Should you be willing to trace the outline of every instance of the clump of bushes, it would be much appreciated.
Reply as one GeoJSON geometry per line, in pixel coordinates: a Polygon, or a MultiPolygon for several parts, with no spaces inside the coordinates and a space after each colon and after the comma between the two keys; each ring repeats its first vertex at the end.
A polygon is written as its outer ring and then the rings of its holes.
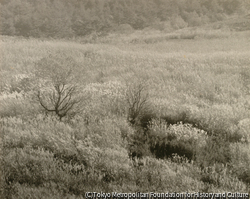
{"type": "Polygon", "coordinates": [[[215,164],[216,163],[223,164],[227,164],[229,163],[231,159],[230,148],[230,142],[226,141],[222,138],[217,136],[209,136],[205,144],[197,151],[196,156],[196,164],[200,166],[202,168],[210,166],[215,164]]]}
{"type": "MultiPolygon", "coordinates": [[[[8,195],[7,191],[12,192],[10,195],[15,196],[14,190],[19,189],[17,192],[23,192],[27,187],[33,187],[38,190],[44,188],[51,183],[56,184],[58,191],[61,190],[63,194],[68,194],[81,195],[87,190],[101,190],[112,191],[108,184],[114,182],[122,184],[131,181],[131,165],[126,148],[126,138],[122,138],[119,125],[109,120],[104,121],[99,124],[102,127],[97,127],[96,123],[89,124],[87,129],[85,124],[80,122],[75,126],[78,132],[69,124],[60,121],[53,116],[45,117],[40,116],[28,122],[18,118],[5,118],[0,121],[5,124],[1,131],[4,135],[4,145],[3,164],[4,170],[3,174],[5,195],[8,195]],[[112,139],[109,138],[112,133],[112,139]]],[[[124,125],[122,131],[129,131],[124,125]]]]}
{"type": "Polygon", "coordinates": [[[190,160],[194,160],[199,149],[206,144],[207,136],[205,131],[195,128],[192,125],[179,123],[179,124],[170,125],[166,122],[161,120],[153,120],[150,125],[149,130],[149,137],[150,149],[153,154],[158,158],[168,158],[172,156],[172,154],[176,153],[180,156],[185,156],[190,160]]]}
{"type": "Polygon", "coordinates": [[[230,149],[231,159],[230,164],[229,164],[234,174],[236,174],[237,177],[244,182],[250,184],[250,166],[249,168],[250,160],[250,155],[249,153],[250,149],[250,145],[248,144],[234,143],[230,145],[230,149]]]}

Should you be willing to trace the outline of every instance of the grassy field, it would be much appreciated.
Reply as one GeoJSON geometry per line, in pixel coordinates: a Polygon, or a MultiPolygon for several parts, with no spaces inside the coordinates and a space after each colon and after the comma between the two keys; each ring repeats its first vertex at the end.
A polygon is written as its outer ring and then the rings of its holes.
{"type": "Polygon", "coordinates": [[[86,191],[105,192],[234,192],[250,193],[250,45],[249,32],[191,31],[165,34],[156,32],[152,33],[136,32],[129,35],[114,35],[87,43],[78,40],[72,41],[28,39],[12,37],[1,37],[1,76],[0,115],[2,142],[2,160],[1,191],[5,198],[83,198],[86,191]],[[47,58],[51,55],[61,54],[74,60],[75,79],[80,89],[79,94],[84,97],[80,111],[76,116],[59,121],[55,115],[45,112],[36,99],[39,84],[35,70],[43,58],[47,58]],[[128,91],[135,93],[138,85],[142,86],[147,102],[140,114],[141,118],[147,118],[147,127],[143,128],[142,123],[132,124],[128,120],[130,108],[128,103],[128,91]]]}

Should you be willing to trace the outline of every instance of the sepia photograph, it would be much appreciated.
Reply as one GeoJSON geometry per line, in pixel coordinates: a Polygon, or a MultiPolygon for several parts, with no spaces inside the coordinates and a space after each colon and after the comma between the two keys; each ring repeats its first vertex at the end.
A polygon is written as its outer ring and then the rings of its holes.
{"type": "Polygon", "coordinates": [[[250,191],[250,0],[0,0],[0,198],[5,199],[168,199],[215,199],[249,199],[250,191]]]}

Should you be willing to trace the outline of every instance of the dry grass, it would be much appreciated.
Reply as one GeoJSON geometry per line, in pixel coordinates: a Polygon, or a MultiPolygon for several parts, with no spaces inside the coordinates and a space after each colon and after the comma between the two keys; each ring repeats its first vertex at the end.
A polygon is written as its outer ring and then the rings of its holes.
{"type": "MultiPolygon", "coordinates": [[[[207,34],[201,31],[194,34],[203,36],[191,40],[183,39],[160,39],[169,35],[159,35],[160,41],[148,35],[141,39],[137,36],[144,34],[136,32],[129,36],[121,36],[122,40],[118,43],[116,36],[108,38],[106,43],[83,44],[70,41],[25,39],[12,37],[2,37],[0,45],[2,50],[1,57],[1,128],[4,144],[4,158],[5,177],[13,184],[3,185],[6,194],[13,192],[13,198],[25,198],[27,194],[36,195],[42,198],[79,196],[90,189],[108,191],[171,191],[233,191],[249,192],[249,154],[250,133],[243,121],[249,121],[250,115],[250,97],[247,90],[248,86],[247,79],[250,68],[250,45],[249,38],[236,34],[215,32],[207,34]],[[126,121],[128,109],[126,105],[126,82],[146,82],[149,102],[155,116],[169,118],[181,118],[211,134],[221,134],[220,138],[227,143],[218,148],[206,145],[214,142],[212,138],[199,147],[199,160],[191,162],[167,160],[157,160],[152,157],[145,157],[136,165],[134,161],[129,158],[128,150],[132,140],[137,131],[126,121]],[[58,122],[53,116],[45,116],[33,96],[32,86],[36,81],[33,76],[35,64],[44,57],[57,52],[62,52],[73,58],[79,65],[79,76],[77,80],[82,87],[82,92],[89,97],[82,114],[69,121],[58,122]],[[212,164],[219,156],[208,157],[209,154],[215,154],[219,152],[225,159],[227,167],[221,163],[212,164]],[[151,44],[147,44],[143,41],[146,37],[152,40],[151,44]],[[26,170],[25,176],[20,173],[31,166],[32,170],[26,170]],[[131,43],[135,38],[139,39],[137,43],[131,43]],[[49,189],[46,196],[41,194],[49,189]],[[38,160],[41,154],[44,161],[38,160]],[[31,177],[32,172],[37,177],[31,177]],[[42,181],[35,181],[39,177],[42,181]],[[229,152],[230,157],[228,161],[227,158],[229,152]],[[85,177],[91,181],[86,182],[85,177]],[[86,171],[81,170],[82,166],[86,171]]],[[[190,140],[196,139],[198,130],[192,131],[192,126],[178,125],[165,130],[158,126],[152,126],[158,133],[185,134],[185,127],[190,133],[190,140]]],[[[173,33],[179,36],[190,33],[173,33]]]]}

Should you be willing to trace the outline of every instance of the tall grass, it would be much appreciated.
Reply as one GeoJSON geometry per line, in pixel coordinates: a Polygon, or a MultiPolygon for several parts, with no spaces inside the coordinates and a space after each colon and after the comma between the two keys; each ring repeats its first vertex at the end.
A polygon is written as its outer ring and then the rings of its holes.
{"type": "MultiPolygon", "coordinates": [[[[142,33],[136,32],[117,44],[115,36],[111,42],[91,44],[83,44],[72,41],[26,39],[5,36],[1,41],[1,75],[0,116],[3,151],[2,166],[3,170],[1,190],[5,198],[26,198],[30,196],[42,198],[81,198],[86,191],[142,191],[174,191],[178,192],[191,191],[217,192],[228,191],[249,192],[249,152],[250,134],[248,122],[250,118],[248,84],[248,74],[250,70],[250,44],[248,38],[235,35],[208,38],[204,36],[190,40],[184,39],[169,39],[149,44],[140,41],[136,43],[129,42],[142,33]],[[82,113],[72,118],[59,121],[52,115],[44,113],[34,96],[36,80],[34,76],[34,66],[39,60],[52,54],[64,52],[78,63],[78,80],[83,95],[88,96],[86,103],[82,105],[82,113]],[[127,103],[128,83],[147,82],[147,101],[150,109],[149,128],[132,125],[127,121],[129,110],[127,103]],[[142,154],[139,158],[131,158],[131,149],[142,154]]],[[[201,35],[206,33],[196,32],[201,35]]]]}

